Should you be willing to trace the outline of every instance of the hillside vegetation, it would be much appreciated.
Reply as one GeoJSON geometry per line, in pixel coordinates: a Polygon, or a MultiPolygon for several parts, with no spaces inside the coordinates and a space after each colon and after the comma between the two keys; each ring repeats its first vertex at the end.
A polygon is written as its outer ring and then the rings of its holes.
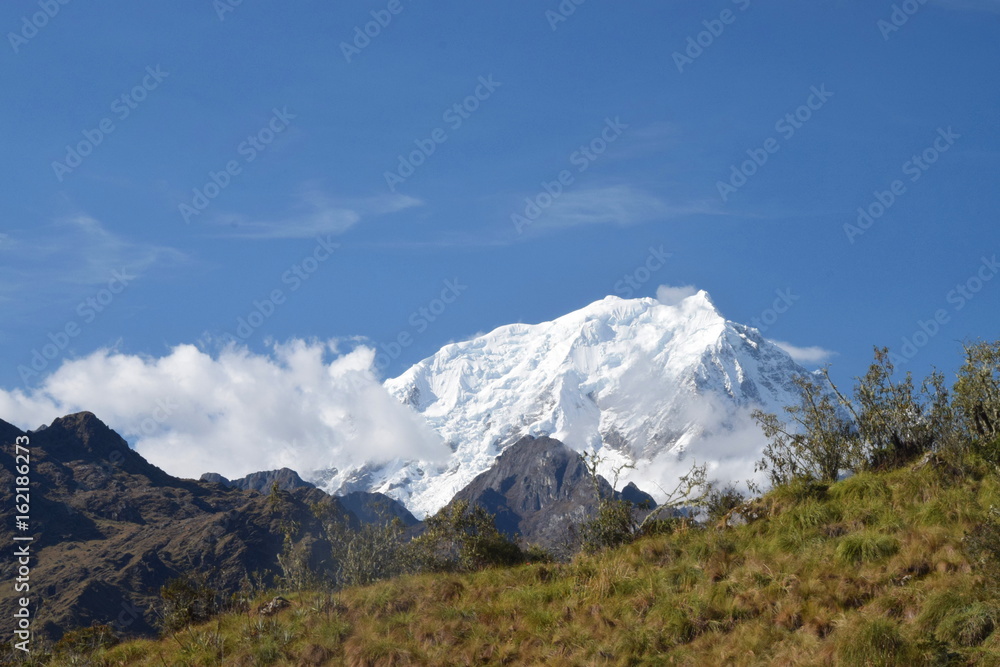
{"type": "Polygon", "coordinates": [[[804,387],[803,404],[788,413],[803,426],[796,436],[774,416],[759,416],[774,440],[762,464],[773,474],[774,490],[728,508],[717,503],[700,521],[681,519],[662,522],[619,547],[581,554],[565,563],[531,562],[476,571],[408,574],[365,586],[331,590],[269,591],[245,606],[152,639],[117,644],[106,628],[94,628],[67,635],[48,659],[38,656],[37,665],[463,665],[467,664],[624,665],[1000,665],[1000,531],[1000,455],[997,344],[971,347],[953,393],[936,380],[917,390],[909,379],[893,383],[888,355],[881,355],[850,398],[824,403],[813,387],[804,387]],[[280,592],[289,603],[271,615],[265,607],[280,592]],[[835,468],[824,467],[833,446],[843,453],[835,468]],[[837,468],[851,472],[847,479],[835,480],[837,468]],[[844,418],[835,402],[855,414],[844,418]]]}

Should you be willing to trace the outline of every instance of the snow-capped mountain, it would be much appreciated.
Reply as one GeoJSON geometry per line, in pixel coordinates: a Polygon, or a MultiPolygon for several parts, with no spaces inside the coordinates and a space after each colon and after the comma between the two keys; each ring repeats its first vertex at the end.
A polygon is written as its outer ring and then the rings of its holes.
{"type": "Polygon", "coordinates": [[[716,477],[744,480],[751,475],[763,438],[747,416],[754,406],[775,412],[797,400],[792,378],[807,371],[755,329],[725,320],[703,290],[671,306],[650,298],[626,300],[611,296],[547,323],[507,325],[471,340],[448,345],[384,385],[393,395],[423,415],[454,451],[445,464],[400,461],[341,471],[325,484],[332,491],[368,490],[385,492],[401,501],[419,517],[439,509],[478,474],[489,468],[497,455],[523,435],[550,435],[579,451],[602,449],[608,473],[618,463],[631,462],[637,467],[622,474],[621,484],[632,480],[655,495],[657,487],[669,489],[693,461],[711,462],[716,477]]]}

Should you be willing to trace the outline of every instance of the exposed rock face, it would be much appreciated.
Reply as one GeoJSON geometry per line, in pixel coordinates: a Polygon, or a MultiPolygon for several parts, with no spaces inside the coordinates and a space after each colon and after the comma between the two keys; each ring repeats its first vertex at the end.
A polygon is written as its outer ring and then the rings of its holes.
{"type": "MultiPolygon", "coordinates": [[[[601,498],[614,494],[610,483],[599,477],[600,497],[586,466],[577,453],[559,441],[551,438],[526,436],[500,454],[489,470],[479,475],[455,496],[453,502],[460,500],[479,505],[496,516],[496,527],[511,537],[519,536],[529,543],[534,543],[559,553],[568,553],[573,528],[595,515],[601,498]]],[[[649,508],[656,507],[651,497],[631,485],[627,489],[630,500],[649,501],[649,508]]]]}
{"type": "Polygon", "coordinates": [[[398,518],[407,528],[420,522],[400,503],[383,493],[353,492],[338,497],[339,501],[363,523],[383,523],[398,518]]]}
{"type": "Polygon", "coordinates": [[[315,488],[315,485],[305,481],[293,470],[285,467],[278,470],[257,472],[236,480],[230,480],[216,473],[206,473],[201,476],[201,481],[206,481],[220,483],[226,486],[246,491],[254,491],[265,494],[269,493],[276,482],[280,491],[292,491],[302,488],[315,488]]]}
{"type": "MultiPolygon", "coordinates": [[[[399,518],[407,528],[419,522],[401,503],[382,493],[359,492],[346,493],[338,498],[341,503],[358,518],[361,523],[380,523],[399,518]]],[[[206,473],[201,476],[201,481],[219,483],[232,488],[263,493],[269,493],[276,482],[279,490],[292,491],[303,488],[316,488],[313,484],[302,480],[296,472],[287,468],[274,471],[257,472],[237,480],[230,480],[216,473],[206,473]]]]}
{"type": "MultiPolygon", "coordinates": [[[[26,434],[0,419],[0,496],[6,509],[14,507],[14,440],[25,434],[29,439],[31,489],[29,529],[17,535],[32,536],[30,592],[15,593],[12,585],[0,587],[0,632],[11,637],[15,597],[30,597],[34,631],[43,636],[58,637],[66,630],[95,623],[113,623],[122,634],[150,634],[155,628],[159,588],[170,579],[183,574],[200,573],[219,591],[235,590],[246,574],[259,571],[270,577],[278,570],[277,555],[282,550],[285,525],[298,522],[300,543],[316,568],[321,568],[330,546],[321,540],[322,529],[310,506],[314,504],[356,526],[358,520],[336,499],[312,487],[282,493],[275,499],[210,483],[174,478],[152,465],[91,413],[84,412],[57,419],[49,427],[26,434]]],[[[0,564],[0,579],[11,583],[16,576],[17,561],[6,557],[0,564]]],[[[14,523],[5,520],[0,526],[0,542],[13,545],[14,523]]]]}

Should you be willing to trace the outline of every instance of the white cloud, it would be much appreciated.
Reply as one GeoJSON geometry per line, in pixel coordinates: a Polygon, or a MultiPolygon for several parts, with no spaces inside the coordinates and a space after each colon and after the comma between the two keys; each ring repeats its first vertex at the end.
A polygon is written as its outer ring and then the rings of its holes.
{"type": "Polygon", "coordinates": [[[290,211],[279,219],[271,220],[254,219],[243,215],[231,214],[220,216],[210,223],[214,226],[227,228],[227,235],[251,239],[283,239],[312,238],[319,235],[344,233],[367,217],[389,214],[422,205],[420,199],[396,194],[388,194],[364,198],[345,199],[329,197],[317,188],[309,186],[299,193],[290,211]]]}
{"type": "Polygon", "coordinates": [[[657,300],[663,304],[668,306],[675,305],[686,298],[692,296],[698,292],[697,288],[693,285],[679,286],[662,285],[657,288],[656,296],[657,300]]]}
{"type": "Polygon", "coordinates": [[[800,347],[784,341],[772,340],[771,342],[776,345],[790,355],[795,362],[802,364],[820,364],[836,354],[836,352],[817,346],[800,347]]]}
{"type": "Polygon", "coordinates": [[[552,228],[566,228],[582,225],[605,224],[629,225],[695,214],[710,214],[714,212],[711,206],[704,204],[671,205],[654,195],[628,185],[620,185],[565,192],[557,198],[532,225],[535,229],[552,228]]]}
{"type": "Polygon", "coordinates": [[[375,351],[361,346],[328,362],[333,345],[298,340],[275,346],[272,355],[259,355],[231,346],[213,357],[188,344],[175,347],[164,358],[139,357],[105,349],[64,364],[31,392],[0,390],[0,417],[24,428],[34,428],[61,415],[90,410],[129,440],[144,457],[173,475],[192,477],[211,471],[233,478],[257,471],[287,466],[305,475],[318,470],[398,457],[435,461],[451,452],[415,412],[399,403],[384,389],[371,370],[375,351]]]}

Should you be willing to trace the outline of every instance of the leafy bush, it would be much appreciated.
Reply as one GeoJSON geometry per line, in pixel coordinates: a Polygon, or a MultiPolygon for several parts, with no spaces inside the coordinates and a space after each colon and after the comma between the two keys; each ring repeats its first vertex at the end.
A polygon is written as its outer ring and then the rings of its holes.
{"type": "Polygon", "coordinates": [[[744,495],[731,483],[722,488],[714,488],[707,494],[705,506],[709,520],[718,521],[727,515],[733,510],[742,505],[745,499],[744,495]]]}
{"type": "Polygon", "coordinates": [[[408,565],[402,536],[404,527],[399,519],[389,521],[362,525],[359,530],[351,530],[345,523],[333,524],[328,531],[328,538],[332,546],[333,556],[337,564],[336,571],[336,583],[339,587],[365,585],[397,576],[407,571],[408,565]]]}
{"type": "Polygon", "coordinates": [[[469,505],[468,501],[458,501],[444,508],[426,521],[426,531],[408,544],[409,560],[416,569],[432,571],[473,571],[495,566],[511,566],[523,562],[524,556],[519,547],[511,541],[496,528],[494,517],[481,507],[469,505]]]}
{"type": "Polygon", "coordinates": [[[633,504],[627,500],[603,499],[600,504],[596,516],[582,525],[580,531],[583,549],[586,553],[594,553],[609,548],[620,546],[631,542],[637,526],[633,513],[633,504]]]}
{"type": "Polygon", "coordinates": [[[809,377],[799,376],[794,379],[800,393],[800,405],[784,407],[791,420],[790,424],[783,423],[776,415],[757,410],[753,412],[753,416],[769,441],[764,450],[763,457],[757,464],[757,470],[766,472],[773,487],[785,484],[797,478],[815,479],[822,481],[835,481],[842,469],[856,470],[859,459],[855,426],[839,410],[832,395],[809,377]]]}
{"type": "Polygon", "coordinates": [[[678,479],[676,486],[669,492],[664,491],[666,497],[663,502],[645,516],[640,524],[637,520],[634,503],[614,497],[621,469],[634,467],[628,463],[613,470],[614,483],[609,486],[597,472],[602,460],[596,453],[587,453],[579,455],[590,475],[599,503],[596,516],[580,525],[577,532],[583,552],[592,553],[630,543],[639,537],[672,532],[687,511],[704,506],[711,487],[707,480],[707,465],[694,463],[689,471],[678,479]]]}
{"type": "Polygon", "coordinates": [[[965,432],[969,437],[982,442],[991,442],[1000,435],[1000,340],[992,343],[979,342],[965,346],[965,361],[959,372],[954,389],[954,400],[955,408],[965,432]]]}
{"type": "Polygon", "coordinates": [[[168,581],[159,591],[162,602],[161,615],[161,624],[166,631],[173,632],[210,619],[218,611],[217,592],[208,586],[201,577],[182,576],[168,581]]]}
{"type": "Polygon", "coordinates": [[[910,461],[930,450],[942,440],[951,425],[948,410],[948,393],[943,384],[943,376],[935,372],[922,385],[919,391],[915,388],[911,373],[907,372],[901,380],[894,381],[895,368],[888,348],[875,348],[875,358],[864,377],[858,379],[854,393],[854,401],[842,401],[854,417],[867,467],[875,469],[893,469],[910,461]]]}

